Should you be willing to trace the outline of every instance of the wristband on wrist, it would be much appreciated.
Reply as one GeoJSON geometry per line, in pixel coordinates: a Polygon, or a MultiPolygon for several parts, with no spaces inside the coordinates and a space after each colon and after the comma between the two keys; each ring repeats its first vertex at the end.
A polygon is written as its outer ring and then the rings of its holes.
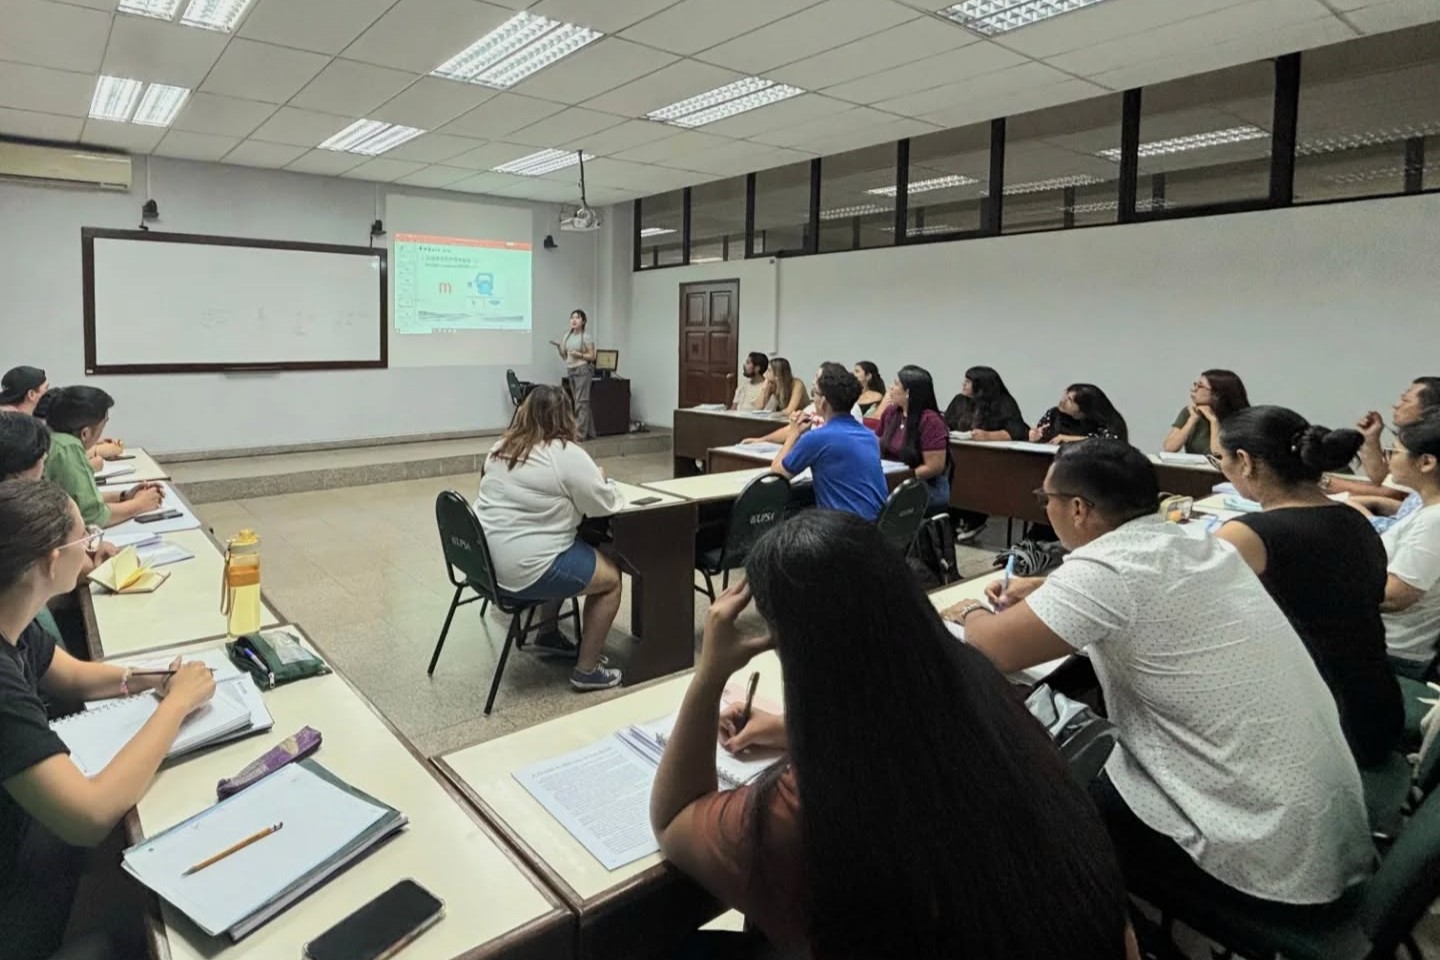
{"type": "Polygon", "coordinates": [[[130,697],[129,684],[133,671],[133,667],[127,666],[124,671],[120,683],[121,697],[130,697]]]}

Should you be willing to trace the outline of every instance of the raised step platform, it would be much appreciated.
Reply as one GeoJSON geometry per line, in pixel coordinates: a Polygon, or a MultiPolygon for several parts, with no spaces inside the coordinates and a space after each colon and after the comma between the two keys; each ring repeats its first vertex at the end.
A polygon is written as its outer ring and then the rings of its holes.
{"type": "MultiPolygon", "coordinates": [[[[451,439],[388,443],[241,456],[184,455],[158,457],[194,504],[470,473],[478,475],[482,458],[494,443],[495,434],[451,439]]],[[[647,432],[600,438],[584,443],[585,449],[595,458],[669,452],[671,445],[671,430],[653,427],[647,432]]]]}

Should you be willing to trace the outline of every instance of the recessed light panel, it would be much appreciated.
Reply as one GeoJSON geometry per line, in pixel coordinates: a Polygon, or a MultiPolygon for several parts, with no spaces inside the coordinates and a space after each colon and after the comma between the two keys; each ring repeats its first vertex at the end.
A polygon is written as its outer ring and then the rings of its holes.
{"type": "Polygon", "coordinates": [[[167,127],[172,123],[187,100],[191,92],[189,88],[159,84],[150,84],[145,90],[133,117],[133,122],[140,125],[167,127]]]}
{"type": "Polygon", "coordinates": [[[748,77],[647,113],[647,119],[693,128],[755,109],[804,93],[802,89],[758,77],[748,77]]]}
{"type": "Polygon", "coordinates": [[[432,75],[501,89],[508,87],[603,36],[601,32],[586,27],[565,23],[525,12],[520,12],[432,71],[432,75]]]}
{"type": "MultiPolygon", "coordinates": [[[[1138,146],[1138,156],[1142,158],[1156,157],[1269,137],[1270,133],[1255,126],[1245,125],[1225,129],[1142,143],[1138,146]]],[[[1118,147],[1098,152],[1096,155],[1116,162],[1120,161],[1121,151],[1118,147]]]]}
{"type": "Polygon", "coordinates": [[[956,22],[968,29],[985,36],[992,36],[1007,32],[1099,3],[1104,0],[965,0],[936,12],[940,15],[956,22]]]}
{"type": "Polygon", "coordinates": [[[221,32],[229,32],[233,30],[252,0],[190,0],[181,21],[183,25],[221,32]]]}
{"type": "MultiPolygon", "coordinates": [[[[945,176],[910,182],[907,187],[907,196],[919,193],[978,183],[977,179],[962,175],[947,175],[945,176]]],[[[899,191],[895,185],[870,189],[866,193],[880,196],[895,197],[899,191]]]]}
{"type": "MultiPolygon", "coordinates": [[[[580,161],[580,154],[574,151],[550,149],[537,152],[496,167],[491,171],[524,176],[538,176],[574,165],[580,161]]],[[[584,161],[593,160],[592,156],[585,154],[584,161]]]]}
{"type": "Polygon", "coordinates": [[[426,132],[422,129],[387,123],[379,121],[362,119],[355,122],[319,145],[320,149],[370,156],[377,156],[426,132]]]}
{"type": "Polygon", "coordinates": [[[144,83],[138,80],[101,75],[98,79],[89,112],[89,118],[119,122],[129,122],[144,88],[144,83]]]}

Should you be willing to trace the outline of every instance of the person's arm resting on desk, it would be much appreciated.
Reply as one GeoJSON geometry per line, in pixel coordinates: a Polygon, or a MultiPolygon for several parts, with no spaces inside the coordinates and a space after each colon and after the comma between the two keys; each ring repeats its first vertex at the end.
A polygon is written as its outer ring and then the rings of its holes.
{"type": "Polygon", "coordinates": [[[791,479],[812,465],[818,453],[818,440],[816,440],[807,420],[796,419],[785,429],[783,444],[773,459],[771,465],[772,472],[791,479]]]}
{"type": "Polygon", "coordinates": [[[1023,597],[994,615],[983,610],[973,611],[964,619],[965,640],[986,655],[1002,672],[1010,673],[1066,656],[1122,629],[1134,618],[1134,604],[1124,580],[1110,568],[1093,561],[1072,558],[1044,580],[1013,581],[1007,598],[1023,597]]]}
{"type": "Polygon", "coordinates": [[[562,450],[557,451],[555,463],[563,488],[579,511],[587,517],[601,517],[614,515],[624,509],[626,502],[624,496],[615,485],[606,478],[601,468],[576,444],[567,444],[562,450]]]}

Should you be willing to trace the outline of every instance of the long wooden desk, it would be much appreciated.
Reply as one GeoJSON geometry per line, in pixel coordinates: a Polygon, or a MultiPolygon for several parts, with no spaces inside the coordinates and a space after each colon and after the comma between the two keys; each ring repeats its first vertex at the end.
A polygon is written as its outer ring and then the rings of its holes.
{"type": "MultiPolygon", "coordinates": [[[[514,779],[513,773],[535,763],[579,749],[627,725],[655,720],[677,710],[692,675],[663,679],[606,702],[437,758],[436,764],[579,917],[576,960],[627,960],[670,955],[685,937],[722,911],[715,901],[655,854],[614,870],[607,870],[514,779]]],[[[767,651],[730,681],[743,683],[753,668],[761,671],[760,695],[780,703],[783,689],[778,657],[767,651]]]]}
{"type": "MultiPolygon", "coordinates": [[[[984,600],[986,586],[1003,577],[1003,572],[997,572],[940,588],[931,592],[929,598],[937,611],[943,611],[965,600],[984,600]]],[[[1041,682],[1060,665],[1070,658],[1067,656],[1045,663],[1030,667],[1009,675],[1012,681],[1029,685],[1041,682]]]]}
{"type": "MultiPolygon", "coordinates": [[[[263,694],[276,725],[270,732],[225,744],[164,766],[126,824],[132,843],[165,829],[215,803],[216,781],[234,774],[278,742],[309,724],[325,738],[314,759],[343,779],[406,814],[410,826],[238,944],[209,937],[167,904],[158,904],[158,923],[151,928],[157,958],[297,958],[303,945],[401,879],[412,878],[446,902],[446,918],[404,950],[407,960],[447,960],[454,957],[541,960],[571,957],[575,917],[437,773],[339,673],[298,681],[263,694]]],[[[222,642],[218,639],[172,648],[165,653],[187,655],[222,642]]]]}
{"type": "Polygon", "coordinates": [[[695,465],[706,463],[709,448],[734,444],[744,439],[769,434],[786,421],[782,415],[743,414],[730,411],[705,411],[690,409],[675,409],[674,414],[672,439],[675,477],[692,476],[702,471],[695,465]]]}
{"type": "MultiPolygon", "coordinates": [[[[709,475],[735,471],[753,471],[757,464],[763,464],[767,472],[775,454],[766,447],[753,452],[744,446],[733,444],[708,450],[705,459],[709,475]]],[[[904,464],[893,461],[881,460],[887,488],[892,490],[911,476],[912,472],[904,464]]]]}
{"type": "Polygon", "coordinates": [[[639,640],[624,668],[624,683],[630,685],[691,668],[694,662],[694,543],[698,520],[696,504],[681,497],[624,483],[615,484],[627,498],[627,508],[610,518],[609,524],[624,570],[631,575],[631,631],[639,640]],[[636,500],[657,499],[657,504],[636,504],[636,500]]]}
{"type": "Polygon", "coordinates": [[[170,473],[156,461],[143,448],[127,448],[124,455],[130,458],[111,462],[115,464],[123,464],[134,468],[134,472],[97,481],[102,487],[109,483],[118,484],[169,479],[170,473]]]}

